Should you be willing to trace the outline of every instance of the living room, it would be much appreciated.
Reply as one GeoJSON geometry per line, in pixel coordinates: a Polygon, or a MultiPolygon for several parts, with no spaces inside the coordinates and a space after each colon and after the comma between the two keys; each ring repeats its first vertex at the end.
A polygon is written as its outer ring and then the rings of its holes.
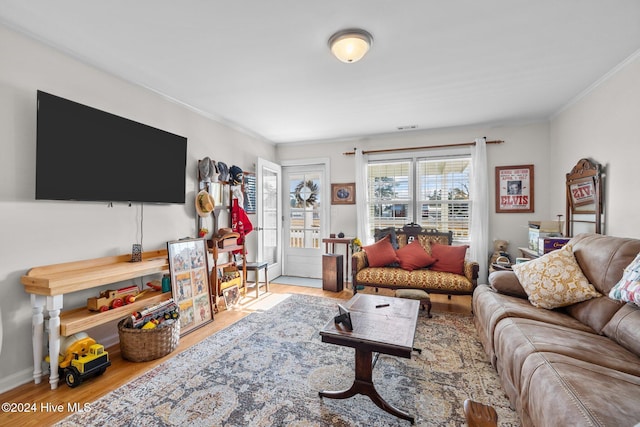
{"type": "MultiPolygon", "coordinates": [[[[277,144],[239,128],[238,124],[204,114],[137,82],[124,80],[112,71],[109,64],[91,63],[3,24],[0,28],[0,50],[2,54],[0,112],[2,155],[2,239],[5,247],[0,265],[1,301],[0,391],[8,391],[32,380],[33,370],[31,329],[32,313],[29,297],[19,280],[32,267],[127,253],[144,232],[144,250],[165,249],[167,241],[195,235],[196,214],[192,203],[197,191],[197,161],[207,156],[251,171],[259,158],[285,164],[320,158],[330,159],[327,184],[355,182],[354,157],[343,154],[356,147],[369,150],[403,147],[425,147],[468,142],[480,137],[505,142],[487,146],[490,193],[489,206],[494,207],[493,170],[498,166],[532,164],[535,168],[535,211],[527,214],[496,213],[492,208],[488,220],[489,237],[508,240],[512,254],[517,247],[527,246],[527,221],[555,219],[566,207],[565,176],[580,158],[590,158],[601,164],[605,170],[604,195],[606,218],[605,235],[640,238],[640,201],[635,197],[638,181],[634,166],[640,151],[640,52],[636,37],[631,44],[636,47],[605,69],[598,69],[589,83],[571,96],[552,114],[542,118],[447,126],[406,132],[324,139],[277,144]],[[171,205],[139,205],[96,203],[43,201],[34,199],[36,138],[36,90],[43,90],[188,137],[186,192],[187,203],[171,205]],[[144,215],[143,231],[139,220],[144,215]]],[[[331,231],[353,236],[357,234],[356,205],[334,205],[330,211],[331,231]]],[[[82,306],[88,297],[95,296],[93,290],[65,296],[65,306],[82,306]]],[[[250,256],[256,253],[257,237],[253,232],[246,242],[250,256]]],[[[116,339],[113,328],[105,328],[96,333],[103,338],[116,339]]],[[[131,179],[150,179],[131,170],[131,179]]],[[[630,8],[631,15],[637,18],[637,9],[630,8]]]]}

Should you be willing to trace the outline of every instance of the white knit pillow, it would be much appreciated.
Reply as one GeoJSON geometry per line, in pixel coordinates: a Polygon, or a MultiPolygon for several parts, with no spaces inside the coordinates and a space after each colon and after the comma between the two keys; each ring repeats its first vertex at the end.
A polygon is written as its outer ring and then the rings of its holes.
{"type": "Polygon", "coordinates": [[[593,298],[601,296],[589,282],[582,272],[573,254],[572,245],[566,245],[562,248],[548,253],[536,259],[524,263],[512,265],[513,270],[528,296],[532,305],[543,308],[550,309],[566,306],[593,298]]]}

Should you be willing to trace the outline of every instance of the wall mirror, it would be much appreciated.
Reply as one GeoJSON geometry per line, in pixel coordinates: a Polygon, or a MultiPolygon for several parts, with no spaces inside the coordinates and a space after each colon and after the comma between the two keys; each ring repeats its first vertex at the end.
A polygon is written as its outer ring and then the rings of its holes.
{"type": "Polygon", "coordinates": [[[580,232],[590,232],[602,234],[604,227],[604,222],[602,196],[602,175],[601,168],[599,164],[588,159],[583,158],[576,164],[570,172],[566,174],[566,215],[567,219],[566,226],[566,236],[570,237],[580,232]]]}

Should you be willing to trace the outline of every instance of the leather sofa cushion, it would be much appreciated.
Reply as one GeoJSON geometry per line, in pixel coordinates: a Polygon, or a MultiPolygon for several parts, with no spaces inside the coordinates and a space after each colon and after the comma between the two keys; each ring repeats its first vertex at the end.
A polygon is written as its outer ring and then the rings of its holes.
{"type": "Polygon", "coordinates": [[[606,296],[592,299],[565,307],[565,311],[570,315],[581,322],[591,327],[595,331],[600,334],[605,326],[611,319],[614,315],[624,304],[614,300],[606,296]]]}
{"type": "Polygon", "coordinates": [[[538,308],[531,305],[528,300],[495,292],[487,285],[478,285],[474,292],[472,300],[475,324],[480,336],[480,340],[492,363],[495,364],[494,342],[494,334],[496,326],[501,320],[512,317],[536,320],[541,322],[565,326],[573,329],[590,333],[595,333],[593,329],[561,311],[538,308]]]}
{"type": "Polygon", "coordinates": [[[582,331],[578,331],[558,325],[553,325],[528,319],[509,318],[499,322],[495,331],[496,351],[498,371],[504,384],[508,384],[514,394],[519,395],[522,367],[526,359],[535,352],[544,352],[562,354],[566,356],[640,377],[640,357],[624,348],[609,338],[582,331]]]}
{"type": "Polygon", "coordinates": [[[637,398],[640,394],[640,377],[632,375],[556,353],[538,352],[527,358],[522,369],[522,379],[521,394],[516,404],[523,426],[631,426],[640,419],[640,406],[637,398]]]}
{"type": "Polygon", "coordinates": [[[603,329],[604,334],[622,346],[640,356],[640,308],[630,304],[624,304],[622,308],[618,310],[609,322],[603,329]]]}
{"type": "Polygon", "coordinates": [[[528,296],[515,274],[511,271],[495,271],[489,275],[488,281],[492,289],[500,293],[521,298],[528,298],[528,296]]]}
{"type": "Polygon", "coordinates": [[[574,255],[584,274],[590,282],[601,293],[607,296],[613,286],[621,279],[625,267],[629,265],[640,251],[640,239],[614,237],[597,234],[584,233],[576,236],[569,242],[573,247],[574,255]]]}

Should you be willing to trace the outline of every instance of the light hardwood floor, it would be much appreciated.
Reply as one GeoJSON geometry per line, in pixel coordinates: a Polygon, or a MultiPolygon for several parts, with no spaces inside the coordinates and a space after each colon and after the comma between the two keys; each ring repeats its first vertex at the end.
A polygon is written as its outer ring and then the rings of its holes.
{"type": "MultiPolygon", "coordinates": [[[[199,342],[208,336],[222,330],[255,310],[256,305],[264,306],[271,300],[277,300],[277,295],[290,293],[323,296],[336,298],[349,299],[353,294],[350,289],[337,293],[325,291],[321,289],[271,283],[269,294],[261,294],[259,301],[253,300],[251,292],[240,307],[232,310],[222,310],[216,314],[213,322],[200,328],[181,338],[178,348],[169,355],[153,361],[136,363],[121,359],[118,345],[108,349],[112,363],[104,375],[89,380],[76,388],[70,389],[62,381],[56,390],[51,390],[47,377],[38,385],[30,382],[0,395],[0,402],[7,403],[25,404],[36,411],[7,413],[3,410],[0,414],[0,425],[39,426],[51,425],[69,415],[69,405],[77,405],[81,407],[96,400],[111,391],[131,381],[162,362],[199,342]]],[[[433,312],[471,313],[471,298],[467,296],[453,296],[450,300],[444,295],[432,294],[433,312]]],[[[380,289],[380,295],[391,295],[392,291],[380,289]]],[[[373,289],[367,288],[364,293],[376,293],[373,289]]]]}

